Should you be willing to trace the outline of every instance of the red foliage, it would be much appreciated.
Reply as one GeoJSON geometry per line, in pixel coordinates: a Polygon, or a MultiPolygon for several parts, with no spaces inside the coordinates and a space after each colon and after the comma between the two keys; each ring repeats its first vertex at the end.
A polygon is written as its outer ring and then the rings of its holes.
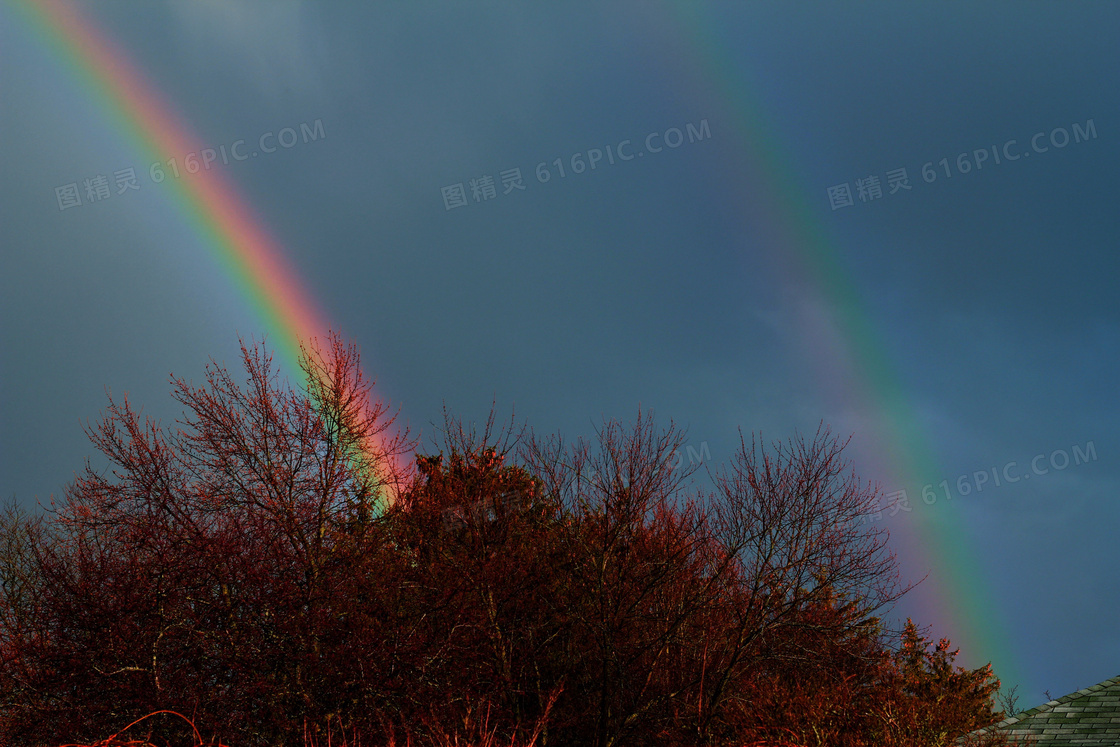
{"type": "MultiPolygon", "coordinates": [[[[611,421],[600,431],[596,447],[494,431],[493,418],[479,434],[449,421],[441,454],[418,457],[412,474],[385,468],[408,445],[399,439],[376,446],[391,422],[361,379],[356,352],[334,340],[328,352],[308,351],[304,393],[279,387],[263,350],[243,350],[248,378],[243,388],[216,365],[201,389],[176,379],[174,393],[187,412],[171,433],[115,402],[90,438],[115,466],[110,476],[86,468],[53,516],[30,518],[11,513],[0,525],[0,740],[27,744],[94,738],[147,713],[175,709],[230,744],[319,743],[337,733],[379,742],[591,745],[666,744],[936,745],[993,722],[991,672],[956,670],[946,642],[932,651],[911,625],[893,652],[873,613],[902,594],[884,535],[854,528],[877,496],[851,476],[829,432],[764,449],[744,443],[711,495],[698,490],[672,459],[685,437],[671,425],[661,432],[642,414],[631,430],[611,421]]],[[[150,728],[163,740],[191,738],[183,726],[163,721],[150,728]]]]}

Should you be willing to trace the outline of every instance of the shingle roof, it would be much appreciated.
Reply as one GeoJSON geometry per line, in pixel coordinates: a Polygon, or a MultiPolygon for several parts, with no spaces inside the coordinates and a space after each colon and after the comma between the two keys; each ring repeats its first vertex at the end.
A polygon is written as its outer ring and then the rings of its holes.
{"type": "Polygon", "coordinates": [[[1034,739],[1029,743],[1041,747],[1062,747],[1078,745],[1120,745],[1120,676],[1119,676],[1023,712],[978,732],[980,734],[998,730],[1019,737],[1030,735],[1034,739]]]}

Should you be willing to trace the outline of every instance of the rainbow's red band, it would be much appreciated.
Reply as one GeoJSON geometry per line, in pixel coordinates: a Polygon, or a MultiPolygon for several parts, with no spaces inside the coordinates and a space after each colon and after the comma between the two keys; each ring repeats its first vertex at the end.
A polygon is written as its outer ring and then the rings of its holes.
{"type": "MultiPolygon", "coordinates": [[[[332,328],[325,315],[302,284],[279,243],[266,231],[247,203],[217,170],[203,170],[163,183],[207,250],[257,313],[276,355],[292,376],[299,375],[300,344],[319,340],[325,343],[332,328]]],[[[167,155],[202,151],[199,141],[169,103],[154,89],[122,50],[111,42],[74,4],[53,0],[12,0],[17,7],[89,91],[110,120],[147,161],[162,161],[167,155]]],[[[366,446],[368,457],[382,452],[380,442],[366,446]]]]}

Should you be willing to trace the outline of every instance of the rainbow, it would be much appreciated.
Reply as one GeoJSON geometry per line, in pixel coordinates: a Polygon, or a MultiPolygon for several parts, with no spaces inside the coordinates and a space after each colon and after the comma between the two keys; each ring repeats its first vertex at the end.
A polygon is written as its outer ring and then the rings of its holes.
{"type": "MultiPolygon", "coordinates": [[[[844,402],[874,416],[873,440],[878,458],[875,472],[899,486],[923,485],[944,476],[910,409],[905,393],[836,251],[803,190],[790,175],[791,160],[761,115],[763,107],[733,63],[712,19],[690,4],[665,2],[665,21],[679,33],[684,69],[678,88],[683,97],[710,90],[696,103],[713,122],[712,128],[730,126],[739,149],[731,163],[737,172],[728,176],[733,211],[750,213],[765,230],[764,241],[778,269],[815,292],[819,313],[802,319],[803,337],[815,342],[822,382],[841,391],[844,402]]],[[[331,327],[286,260],[282,248],[217,171],[200,171],[189,178],[169,180],[172,198],[231,283],[250,302],[289,370],[296,373],[300,342],[324,337],[331,327]]],[[[938,634],[950,637],[972,664],[989,660],[1006,684],[1019,681],[1016,659],[1006,647],[1005,625],[985,590],[956,505],[944,501],[927,508],[912,494],[913,520],[898,523],[893,539],[906,569],[931,576],[917,591],[925,616],[938,634]]],[[[107,120],[151,162],[162,161],[166,155],[199,152],[201,144],[122,53],[71,5],[52,0],[10,0],[102,108],[107,120]]]]}
{"type": "MultiPolygon", "coordinates": [[[[201,170],[184,178],[166,180],[170,198],[229,281],[252,308],[270,339],[270,346],[290,375],[300,376],[301,345],[327,339],[332,327],[291,267],[280,244],[269,234],[247,203],[216,170],[201,170]]],[[[113,44],[74,4],[51,0],[10,0],[32,29],[100,108],[109,124],[132,145],[145,162],[162,162],[168,154],[186,154],[203,150],[200,142],[174,110],[145,79],[120,48],[113,44]]],[[[382,440],[362,446],[369,464],[384,463],[382,440]]],[[[383,464],[387,471],[401,465],[383,464]]]]}
{"type": "MultiPolygon", "coordinates": [[[[812,346],[821,385],[843,404],[872,417],[871,449],[871,469],[892,487],[924,486],[946,477],[918,424],[900,382],[838,252],[818,217],[822,212],[793,178],[792,160],[761,114],[766,111],[731,56],[713,17],[692,3],[664,0],[664,23],[676,32],[678,48],[674,59],[682,64],[676,95],[695,101],[698,112],[710,118],[713,133],[722,126],[735,147],[726,181],[734,215],[750,215],[753,234],[759,237],[777,271],[813,293],[812,309],[799,320],[802,340],[812,346]]],[[[1006,687],[1021,683],[1018,659],[1007,646],[1006,624],[985,585],[957,504],[942,500],[928,507],[912,489],[907,492],[913,512],[893,527],[891,541],[908,581],[928,577],[914,592],[923,615],[918,624],[932,624],[936,637],[948,637],[961,651],[962,662],[973,667],[989,662],[1006,687]]]]}

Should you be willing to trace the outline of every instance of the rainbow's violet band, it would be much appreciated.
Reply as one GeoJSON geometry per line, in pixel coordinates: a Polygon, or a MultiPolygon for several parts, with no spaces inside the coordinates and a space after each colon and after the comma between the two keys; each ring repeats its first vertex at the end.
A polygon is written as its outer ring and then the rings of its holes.
{"type": "MultiPolygon", "coordinates": [[[[841,393],[842,403],[872,419],[879,475],[897,485],[913,485],[941,472],[912,412],[909,402],[842,260],[796,180],[792,161],[762,118],[763,109],[739,65],[731,60],[732,45],[714,19],[695,4],[665,0],[660,18],[678,37],[672,69],[680,70],[677,95],[693,101],[712,122],[712,131],[726,127],[734,150],[727,181],[734,214],[745,216],[778,270],[799,287],[812,289],[814,313],[802,315],[801,332],[817,359],[823,387],[841,393]]],[[[287,263],[282,250],[218,171],[200,171],[189,179],[169,180],[167,192],[236,289],[249,299],[284,364],[295,374],[300,342],[325,337],[328,322],[287,263]]],[[[166,155],[200,151],[199,142],[119,49],[70,4],[51,0],[8,0],[28,19],[28,24],[100,106],[110,124],[148,161],[162,161],[166,155]]],[[[897,528],[893,542],[908,569],[928,570],[930,577],[915,593],[924,601],[924,622],[934,622],[936,634],[949,636],[971,662],[990,660],[1005,682],[1017,682],[1016,660],[1009,652],[997,607],[983,588],[981,567],[974,561],[957,506],[945,504],[897,528]]]]}
{"type": "MultiPolygon", "coordinates": [[[[765,250],[776,274],[808,295],[807,312],[799,317],[799,335],[815,361],[820,384],[845,411],[856,411],[869,423],[875,472],[886,485],[925,485],[943,473],[882,342],[877,322],[868,315],[857,284],[851,279],[835,238],[822,227],[818,210],[797,178],[796,162],[763,114],[767,110],[750,78],[751,66],[732,56],[743,48],[704,6],[682,0],[663,0],[659,21],[672,30],[674,63],[665,68],[679,70],[674,93],[682,101],[690,101],[710,120],[713,136],[731,144],[725,163],[729,211],[750,226],[750,233],[765,250]]],[[[1000,610],[988,590],[958,505],[947,503],[892,528],[892,544],[907,570],[929,576],[913,593],[921,602],[921,624],[933,624],[934,635],[950,638],[972,666],[990,661],[1005,684],[1019,684],[1018,657],[1011,652],[1000,610]]]]}
{"type": "MultiPolygon", "coordinates": [[[[283,249],[258,220],[247,203],[217,170],[200,170],[188,178],[167,180],[165,186],[170,199],[197,235],[198,242],[220,266],[224,275],[255,311],[278,360],[292,376],[299,376],[300,345],[318,341],[325,344],[332,328],[287,261],[283,249]]],[[[146,80],[127,55],[72,4],[53,0],[11,0],[31,27],[98,106],[117,133],[146,161],[162,161],[166,155],[201,151],[200,143],[174,109],[146,80]]],[[[380,440],[363,448],[374,463],[383,462],[380,440]]]]}

